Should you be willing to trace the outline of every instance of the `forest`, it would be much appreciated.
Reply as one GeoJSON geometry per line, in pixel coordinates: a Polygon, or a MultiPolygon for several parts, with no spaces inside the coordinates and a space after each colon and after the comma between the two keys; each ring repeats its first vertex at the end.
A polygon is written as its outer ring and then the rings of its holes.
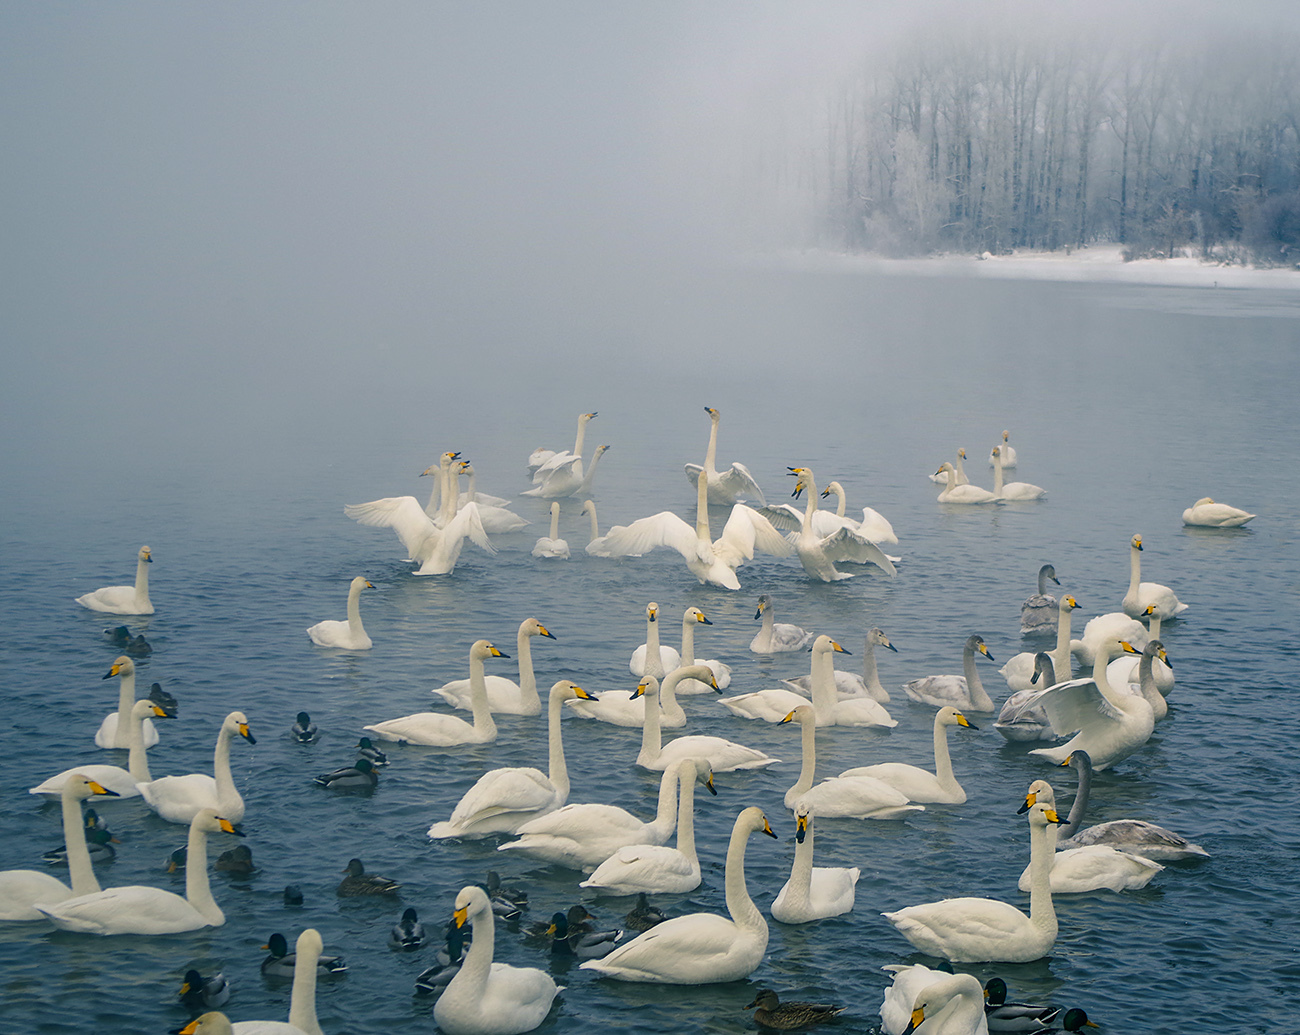
{"type": "Polygon", "coordinates": [[[1112,38],[960,30],[937,42],[933,30],[913,37],[866,62],[834,88],[805,144],[775,161],[765,155],[767,172],[787,180],[783,189],[814,198],[819,241],[838,247],[898,256],[950,251],[1002,254],[1016,248],[1069,249],[1101,241],[1121,243],[1126,258],[1184,254],[1262,265],[1300,265],[1300,39],[1288,32],[1217,35],[1214,39],[1133,41],[1117,31],[1112,38]]]}

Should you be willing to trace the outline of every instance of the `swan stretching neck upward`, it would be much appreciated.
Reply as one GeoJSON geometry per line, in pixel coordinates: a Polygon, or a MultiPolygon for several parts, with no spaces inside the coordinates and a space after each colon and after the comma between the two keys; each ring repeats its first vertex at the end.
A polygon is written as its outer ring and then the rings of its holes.
{"type": "Polygon", "coordinates": [[[950,705],[965,710],[987,713],[995,711],[995,705],[983,687],[975,663],[975,654],[979,654],[991,661],[995,660],[980,636],[972,635],[966,640],[963,650],[963,676],[947,674],[927,676],[904,684],[903,689],[909,698],[920,703],[940,707],[950,705]]]}
{"type": "Polygon", "coordinates": [[[727,471],[719,472],[716,465],[717,441],[720,413],[716,408],[704,407],[711,420],[711,430],[704,465],[686,464],[684,469],[688,480],[697,489],[700,475],[704,474],[707,480],[708,503],[733,505],[744,500],[756,501],[760,506],[766,503],[764,495],[747,467],[739,462],[733,463],[727,471]]]}
{"type": "Polygon", "coordinates": [[[496,740],[497,728],[489,708],[485,678],[484,661],[491,657],[509,657],[486,640],[477,640],[470,648],[470,677],[473,723],[468,723],[458,717],[440,713],[422,712],[362,727],[383,739],[395,742],[439,747],[456,746],[473,743],[487,743],[496,740]]]}
{"type": "Polygon", "coordinates": [[[761,964],[770,937],[767,924],[747,891],[744,870],[745,847],[750,834],[758,832],[776,838],[762,810],[751,806],[740,813],[734,825],[726,857],[725,874],[726,903],[730,918],[704,913],[689,914],[664,921],[600,959],[585,961],[580,967],[625,981],[693,985],[745,979],[761,964]]]}
{"type": "Polygon", "coordinates": [[[686,695],[707,693],[712,690],[717,691],[726,689],[731,681],[731,667],[715,659],[700,659],[695,657],[694,640],[694,632],[697,625],[714,625],[698,607],[692,606],[686,609],[683,616],[680,657],[683,664],[704,665],[712,671],[714,678],[711,684],[692,679],[683,680],[677,689],[677,693],[686,695]]]}
{"type": "Polygon", "coordinates": [[[943,462],[935,474],[946,474],[946,485],[937,498],[938,502],[952,504],[981,504],[1002,502],[995,493],[972,484],[961,484],[957,482],[955,469],[951,463],[943,462]]]}
{"type": "Polygon", "coordinates": [[[105,613],[135,615],[146,615],[156,613],[148,593],[148,566],[152,561],[150,546],[142,546],[138,553],[136,578],[133,586],[115,586],[101,588],[76,598],[76,602],[90,610],[105,613]]]}
{"type": "MultiPolygon", "coordinates": [[[[124,655],[117,658],[102,679],[106,680],[115,676],[119,677],[119,698],[117,711],[109,714],[104,718],[95,736],[95,745],[107,749],[130,749],[130,714],[135,702],[135,668],[131,659],[124,655]]],[[[145,748],[152,747],[158,743],[158,733],[152,722],[146,718],[143,723],[142,732],[145,748]]]]}
{"type": "Polygon", "coordinates": [[[532,818],[549,813],[565,804],[570,790],[570,782],[562,742],[562,719],[564,701],[571,699],[593,699],[593,695],[568,680],[560,680],[551,687],[548,705],[548,773],[529,767],[508,767],[489,770],[463,795],[447,822],[436,822],[427,830],[430,838],[478,838],[493,833],[515,833],[520,825],[532,818]]]}
{"type": "Polygon", "coordinates": [[[992,451],[995,475],[993,492],[995,496],[1002,500],[1015,501],[1028,501],[1040,499],[1046,496],[1047,491],[1039,486],[1023,482],[1012,482],[1004,484],[1003,477],[1004,464],[1000,447],[995,447],[992,451]]]}
{"type": "MultiPolygon", "coordinates": [[[[650,770],[662,771],[683,758],[703,757],[708,759],[714,772],[726,772],[741,769],[763,768],[779,761],[759,751],[719,737],[699,735],[679,737],[663,745],[661,739],[660,710],[658,705],[659,683],[651,676],[645,676],[637,688],[637,695],[646,699],[642,744],[635,764],[650,770]]],[[[705,665],[679,667],[666,677],[665,684],[676,683],[685,678],[692,678],[711,681],[713,674],[705,665]]]]}
{"type": "Polygon", "coordinates": [[[559,502],[552,502],[550,508],[551,520],[549,536],[541,537],[537,540],[532,550],[532,556],[536,558],[549,559],[568,559],[570,555],[568,542],[559,537],[559,526],[560,506],[559,502]]]}
{"type": "Polygon", "coordinates": [[[799,924],[844,914],[853,908],[856,884],[860,875],[860,868],[814,867],[813,810],[804,802],[795,809],[796,829],[796,849],[790,877],[771,904],[771,912],[774,919],[786,924],[799,924]]]}
{"type": "Polygon", "coordinates": [[[944,707],[935,714],[933,737],[936,772],[932,773],[919,767],[902,763],[882,763],[849,769],[841,773],[841,777],[867,776],[876,778],[896,788],[911,801],[960,804],[967,800],[967,794],[956,779],[952,766],[947,739],[947,728],[958,726],[978,730],[956,708],[944,707]]]}
{"type": "MultiPolygon", "coordinates": [[[[1054,622],[1057,636],[1056,646],[1049,654],[1055,672],[1068,676],[1071,670],[1071,637],[1072,611],[1080,606],[1072,595],[1065,595],[1059,603],[1053,603],[1054,622]]],[[[1045,684],[1034,682],[1036,652],[1022,652],[1013,656],[999,671],[1005,678],[1010,689],[1018,691],[1029,689],[1034,686],[1041,689],[1045,684]]]]}
{"type": "MultiPolygon", "coordinates": [[[[484,675],[489,710],[494,713],[534,716],[541,713],[541,700],[537,690],[535,673],[531,655],[531,639],[539,636],[556,640],[555,636],[535,618],[528,618],[519,625],[516,642],[519,672],[519,682],[498,675],[484,675]]],[[[432,691],[457,709],[472,711],[474,706],[471,679],[453,680],[432,691]]]]}
{"type": "Polygon", "coordinates": [[[1016,450],[1009,443],[1009,431],[1005,430],[1002,433],[1001,442],[990,450],[989,461],[990,467],[996,467],[1000,455],[1004,468],[1015,468],[1018,463],[1018,456],[1016,450]]]}
{"type": "Polygon", "coordinates": [[[1155,608],[1154,613],[1162,619],[1170,618],[1188,609],[1188,605],[1180,601],[1170,588],[1161,584],[1140,582],[1141,567],[1142,537],[1136,534],[1130,541],[1130,584],[1121,604],[1122,611],[1133,619],[1141,616],[1151,607],[1155,608]]]}
{"type": "Polygon", "coordinates": [[[629,662],[629,669],[632,674],[639,677],[649,675],[662,681],[666,674],[681,666],[682,660],[677,648],[660,644],[658,617],[660,609],[658,604],[652,601],[646,605],[646,642],[634,650],[629,662]]]}
{"type": "Polygon", "coordinates": [[[1028,812],[1030,834],[1032,879],[1029,915],[1007,903],[987,898],[953,898],[909,907],[884,915],[913,946],[927,954],[958,962],[1029,962],[1046,956],[1055,944],[1058,927],[1052,901],[1050,878],[1051,851],[1046,832],[1047,825],[1061,822],[1056,813],[1043,803],[1037,803],[1028,812]]]}
{"type": "Polygon", "coordinates": [[[1256,515],[1226,504],[1218,503],[1209,496],[1196,501],[1193,506],[1183,511],[1182,518],[1185,525],[1190,526],[1221,528],[1239,527],[1254,519],[1256,515]]]}
{"type": "Polygon", "coordinates": [[[875,564],[892,577],[896,572],[892,563],[879,547],[855,528],[845,523],[828,534],[818,534],[815,516],[819,499],[814,474],[809,468],[789,468],[789,475],[798,478],[792,497],[797,498],[806,490],[808,494],[808,501],[802,514],[789,505],[763,508],[762,514],[775,525],[791,530],[788,537],[806,572],[812,577],[826,582],[837,581],[853,577],[851,573],[838,571],[835,563],[875,564]]]}
{"type": "Polygon", "coordinates": [[[359,607],[360,594],[364,589],[376,587],[361,575],[351,580],[347,603],[347,621],[325,620],[310,627],[306,630],[312,642],[319,646],[356,650],[369,650],[373,644],[362,623],[359,607]]]}
{"type": "Polygon", "coordinates": [[[239,822],[243,817],[245,809],[243,800],[234,784],[230,766],[230,747],[232,739],[237,735],[251,744],[257,744],[244,713],[235,711],[226,716],[219,730],[214,751],[214,775],[198,774],[165,777],[139,785],[139,789],[146,802],[161,818],[174,823],[188,824],[203,808],[214,809],[231,822],[239,822]]]}
{"type": "Polygon", "coordinates": [[[740,585],[734,569],[753,558],[756,550],[777,556],[789,556],[792,547],[761,513],[743,504],[734,504],[720,538],[713,540],[710,532],[706,480],[697,480],[697,514],[694,528],[673,512],[664,511],[638,520],[627,526],[614,526],[605,535],[605,545],[611,557],[640,556],[658,547],[671,547],[682,556],[689,571],[701,582],[736,591],[740,585]]]}
{"type": "Polygon", "coordinates": [[[769,654],[802,650],[815,635],[810,631],[789,623],[776,623],[771,595],[764,594],[759,596],[755,620],[762,619],[762,626],[751,642],[750,649],[753,653],[769,654]]]}
{"type": "Polygon", "coordinates": [[[458,929],[471,924],[473,937],[459,970],[447,985],[433,1008],[434,1019],[444,1035],[514,1035],[532,1030],[544,1021],[559,990],[550,975],[536,968],[523,968],[494,962],[495,918],[487,893],[476,885],[463,887],[455,899],[454,925],[458,929]]]}

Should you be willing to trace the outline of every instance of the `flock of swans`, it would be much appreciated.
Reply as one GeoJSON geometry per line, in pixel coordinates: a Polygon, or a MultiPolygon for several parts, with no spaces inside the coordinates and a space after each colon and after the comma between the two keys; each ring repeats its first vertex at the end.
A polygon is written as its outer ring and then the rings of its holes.
{"type": "MultiPolygon", "coordinates": [[[[1023,795],[1028,861],[1018,887],[1029,894],[1028,912],[998,898],[950,897],[880,913],[916,951],[949,963],[1025,963],[1050,955],[1059,931],[1052,895],[1142,889],[1173,860],[1205,857],[1205,849],[1145,820],[1120,820],[1080,830],[1093,775],[1138,754],[1166,714],[1174,680],[1160,625],[1189,609],[1168,586],[1141,581],[1142,536],[1129,542],[1130,582],[1116,612],[1091,619],[1079,640],[1070,635],[1074,595],[1050,596],[1048,583],[1062,584],[1053,565],[1044,565],[1022,611],[1022,634],[1054,636],[1055,649],[1017,653],[1000,670],[1009,692],[999,711],[980,674],[981,659],[994,660],[981,634],[966,636],[960,674],[932,674],[901,684],[905,704],[933,708],[933,758],[863,764],[817,779],[817,732],[828,727],[886,730],[899,726],[877,667],[876,649],[897,650],[879,627],[866,632],[860,673],[835,668],[834,657],[851,653],[831,636],[777,620],[772,594],[758,596],[752,654],[809,653],[808,675],[722,697],[732,671],[722,660],[696,658],[695,631],[713,624],[698,605],[683,611],[680,650],[660,642],[660,605],[645,605],[646,639],[628,661],[636,689],[595,691],[561,678],[540,694],[532,651],[534,640],[557,638],[535,617],[520,622],[514,652],[517,680],[486,667],[512,657],[484,638],[469,649],[467,674],[432,691],[441,707],[364,725],[375,741],[449,750],[498,741],[497,714],[545,720],[547,765],[489,768],[425,834],[452,854],[460,842],[495,838],[498,850],[584,875],[574,886],[604,896],[656,895],[687,895],[713,877],[701,868],[694,831],[698,788],[717,796],[716,775],[753,770],[781,783],[778,757],[721,736],[662,731],[688,729],[699,710],[799,731],[800,768],[782,796],[788,822],[752,805],[737,809],[722,874],[727,913],[658,914],[635,936],[606,932],[595,938],[560,913],[548,930],[560,945],[581,945],[582,968],[618,981],[699,985],[747,979],[769,950],[770,929],[746,882],[745,859],[751,835],[794,830],[789,876],[770,904],[771,919],[785,925],[810,924],[853,912],[862,866],[814,864],[814,826],[820,852],[836,857],[844,821],[921,822],[929,806],[960,808],[967,800],[948,743],[980,728],[969,716],[998,714],[993,726],[1008,742],[1042,743],[1029,754],[1079,774],[1072,808],[1063,820],[1050,782],[1038,778],[1023,795]],[[582,721],[641,731],[634,765],[660,774],[657,804],[643,815],[598,800],[573,801],[563,730],[582,721]]],[[[152,778],[146,752],[160,742],[157,724],[178,716],[177,700],[157,686],[137,700],[134,662],[123,655],[104,677],[118,679],[119,705],[98,727],[97,747],[129,751],[128,768],[89,763],[65,770],[30,789],[61,804],[70,884],[28,869],[0,871],[0,921],[47,922],[66,931],[100,935],[183,933],[226,922],[208,882],[206,841],[214,832],[240,836],[245,807],[230,770],[234,742],[256,743],[245,713],[232,710],[217,730],[212,772],[152,778]],[[95,877],[81,803],[138,796],[161,818],[189,829],[185,896],[142,885],[102,889],[95,877]]],[[[871,565],[893,577],[896,563],[880,546],[898,541],[890,522],[868,506],[860,519],[847,516],[845,488],[834,481],[821,494],[811,468],[788,469],[806,506],[769,505],[748,467],[716,464],[719,412],[708,407],[711,429],[705,463],[685,466],[697,498],[694,527],[668,510],[599,533],[593,504],[588,555],[631,559],[663,546],[677,550],[700,583],[737,591],[737,569],[756,555],[797,556],[810,578],[831,584],[853,576],[836,565],[871,565]],[[720,538],[711,536],[709,504],[731,507],[720,538]],[[834,493],[836,513],[817,507],[834,493]]],[[[545,970],[494,960],[497,899],[478,884],[466,884],[453,902],[447,944],[457,946],[439,981],[434,1018],[447,1035],[512,1035],[541,1025],[561,988],[545,970]]],[[[505,499],[478,493],[473,466],[451,450],[424,473],[436,479],[427,505],[408,495],[346,506],[349,518],[395,530],[416,575],[452,574],[465,541],[492,554],[490,535],[520,531],[526,524],[505,499]]],[[[966,973],[889,963],[892,981],[880,1010],[885,1032],[954,1035],[998,1030],[995,1011],[1011,1009],[966,973]]],[[[531,551],[538,560],[567,559],[571,548],[559,535],[560,499],[589,491],[604,445],[584,464],[585,413],[571,451],[536,450],[528,459],[532,496],[550,501],[551,530],[531,551]]],[[[264,1032],[323,1035],[315,1011],[315,978],[323,944],[309,928],[299,936],[289,1021],[232,1023],[223,1012],[205,1012],[183,1030],[201,1035],[264,1032]]],[[[994,490],[972,486],[958,461],[940,465],[941,503],[970,504],[1039,500],[1046,491],[1002,476],[1019,462],[1005,432],[990,452],[994,490]]],[[[345,652],[376,649],[362,623],[360,601],[371,582],[359,575],[349,583],[346,621],[322,621],[305,630],[314,645],[345,652]]],[[[135,586],[105,588],[76,599],[90,610],[119,614],[154,614],[148,591],[149,547],[142,547],[135,586]]],[[[765,1026],[794,1027],[829,1019],[839,1008],[782,1002],[765,989],[750,1003],[765,1026]]],[[[356,764],[315,778],[321,787],[375,787],[387,758],[365,737],[356,764]]],[[[1234,528],[1255,516],[1203,499],[1183,515],[1187,524],[1234,528]]],[[[302,745],[316,742],[318,729],[302,711],[290,734],[302,745]]],[[[426,936],[409,909],[397,944],[419,945],[426,936]]],[[[215,988],[194,1000],[224,1005],[230,992],[215,988]]],[[[205,980],[191,971],[186,990],[205,980]]]]}

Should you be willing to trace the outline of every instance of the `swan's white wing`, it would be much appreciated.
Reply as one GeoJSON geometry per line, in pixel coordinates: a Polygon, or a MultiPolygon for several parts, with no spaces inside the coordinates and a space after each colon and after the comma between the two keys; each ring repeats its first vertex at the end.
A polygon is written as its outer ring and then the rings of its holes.
{"type": "Polygon", "coordinates": [[[793,551],[793,546],[760,512],[742,504],[735,504],[720,537],[713,545],[718,559],[733,569],[745,561],[752,560],[756,549],[775,556],[789,556],[793,551]]]}
{"type": "Polygon", "coordinates": [[[717,477],[717,483],[720,488],[734,497],[750,499],[760,504],[765,504],[765,497],[761,489],[746,466],[738,462],[734,462],[728,470],[719,473],[717,477]]]}
{"type": "Polygon", "coordinates": [[[534,484],[540,484],[552,473],[561,467],[571,464],[574,460],[581,461],[581,456],[566,450],[553,453],[542,462],[535,471],[533,477],[534,484]]]}
{"type": "Polygon", "coordinates": [[[408,559],[416,559],[422,547],[430,537],[438,534],[436,526],[415,498],[410,496],[377,499],[366,503],[345,505],[344,510],[345,515],[366,526],[393,528],[408,553],[408,559]]]}
{"type": "Polygon", "coordinates": [[[452,825],[463,825],[511,812],[532,812],[547,808],[555,803],[556,789],[545,774],[532,767],[512,767],[492,770],[486,773],[466,792],[451,814],[450,821],[452,825]]]}
{"type": "Polygon", "coordinates": [[[699,474],[703,473],[704,469],[701,465],[688,463],[683,466],[687,477],[692,486],[697,486],[699,474]]]}
{"type": "Polygon", "coordinates": [[[896,570],[885,554],[871,541],[852,528],[846,526],[821,540],[821,546],[828,559],[832,562],[873,563],[892,576],[896,575],[896,570]]]}
{"type": "Polygon", "coordinates": [[[802,531],[804,512],[788,504],[776,504],[759,507],[757,511],[774,526],[779,529],[794,531],[802,531]]]}
{"type": "Polygon", "coordinates": [[[467,538],[489,554],[493,554],[497,552],[490,542],[482,522],[477,503],[469,503],[459,510],[443,531],[444,537],[449,537],[453,540],[467,538]]]}
{"type": "Polygon", "coordinates": [[[634,521],[631,525],[612,527],[604,537],[605,549],[611,557],[640,556],[658,547],[671,547],[689,561],[698,558],[700,541],[695,529],[676,514],[666,511],[634,521]]]}
{"type": "Polygon", "coordinates": [[[517,834],[522,837],[530,834],[575,838],[612,836],[621,832],[634,833],[639,831],[647,824],[620,807],[597,803],[577,803],[529,820],[518,828],[517,834]]]}
{"type": "Polygon", "coordinates": [[[1025,703],[1029,706],[1041,704],[1051,723],[1054,732],[1061,736],[1095,724],[1099,718],[1115,721],[1123,721],[1126,717],[1106,699],[1093,679],[1085,678],[1062,682],[1031,695],[1025,703]]]}

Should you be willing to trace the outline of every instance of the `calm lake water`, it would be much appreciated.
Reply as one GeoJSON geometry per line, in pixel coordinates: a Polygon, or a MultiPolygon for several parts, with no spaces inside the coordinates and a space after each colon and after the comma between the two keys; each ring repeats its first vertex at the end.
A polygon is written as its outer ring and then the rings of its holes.
{"type": "MultiPolygon", "coordinates": [[[[960,669],[962,641],[979,632],[998,661],[981,672],[999,704],[1007,692],[995,668],[1023,648],[1018,610],[1045,561],[1082,605],[1075,624],[1117,608],[1128,582],[1128,538],[1144,535],[1143,579],[1169,584],[1191,608],[1162,635],[1178,674],[1169,717],[1142,751],[1096,778],[1089,820],[1150,818],[1206,846],[1212,859],[1168,866],[1144,891],[1058,897],[1060,936],[1051,957],[1029,965],[965,968],[1006,978],[1014,997],[1082,1006],[1109,1032],[1277,1032],[1294,1024],[1286,990],[1300,976],[1299,837],[1290,714],[1299,667],[1291,620],[1300,574],[1296,537],[1300,293],[875,277],[754,269],[651,282],[575,305],[572,292],[515,296],[490,311],[437,310],[421,341],[383,333],[333,361],[300,348],[290,362],[249,348],[224,364],[155,350],[169,388],[101,399],[95,384],[32,390],[29,448],[7,457],[0,620],[6,629],[0,868],[34,867],[61,838],[58,809],[25,790],[76,761],[109,762],[91,738],[117,698],[103,629],[121,620],[79,609],[76,594],[131,580],[137,547],[151,545],[153,617],[127,620],[156,650],[139,668],[142,688],[157,680],[181,702],[150,759],[154,775],[210,770],[212,739],[228,710],[247,711],[259,743],[232,749],[255,876],[211,875],[227,924],[181,937],[96,939],[33,924],[0,926],[0,1027],[15,1032],[163,1033],[186,1022],[175,996],[186,968],[221,969],[233,985],[232,1019],[285,1019],[290,987],[259,975],[266,937],[314,926],[351,969],[317,993],[325,1032],[432,1032],[431,1004],[411,992],[434,952],[391,953],[387,930],[407,905],[433,926],[449,919],[456,890],[494,868],[530,890],[534,920],[578,901],[615,925],[632,903],[579,891],[576,873],[493,852],[497,841],[430,843],[424,833],[488,767],[546,764],[544,719],[503,718],[494,745],[444,750],[397,746],[373,795],[332,795],[311,777],[349,762],[362,725],[431,707],[429,689],[466,673],[469,643],[487,636],[513,656],[516,625],[535,615],[558,639],[533,643],[539,685],[567,677],[595,691],[633,688],[626,659],[644,637],[644,604],[659,601],[671,643],[684,608],[698,604],[715,624],[697,632],[697,653],[732,665],[732,694],[806,672],[808,654],[750,654],[757,595],[773,593],[781,619],[834,635],[859,658],[866,629],[879,624],[899,650],[879,660],[884,684],[960,669]],[[746,462],[774,502],[789,494],[786,465],[808,465],[893,521],[903,560],[893,581],[873,568],[842,584],[811,583],[795,559],[762,558],[740,570],[740,593],[699,586],[674,553],[617,562],[586,557],[581,499],[563,501],[562,533],[576,549],[569,562],[534,561],[529,550],[546,528],[546,504],[519,497],[529,528],[496,538],[497,556],[467,547],[452,577],[414,578],[393,534],[345,519],[344,503],[429,490],[416,475],[447,448],[474,460],[481,490],[509,497],[527,487],[522,464],[535,445],[568,448],[578,412],[599,410],[586,442],[611,444],[594,485],[602,528],[664,509],[694,513],[682,463],[703,459],[710,405],[722,410],[720,460],[746,462]],[[992,484],[984,458],[1005,427],[1021,457],[1015,477],[1049,489],[1045,503],[946,509],[926,476],[962,445],[974,481],[992,484]],[[306,626],[343,615],[348,580],[362,573],[377,586],[361,602],[374,650],[353,654],[313,647],[306,626]],[[350,856],[403,883],[402,901],[337,899],[334,889],[350,856]],[[1205,494],[1260,514],[1244,531],[1184,529],[1180,512],[1205,494]],[[286,731],[301,708],[324,730],[312,747],[289,742],[286,731]],[[306,904],[286,909],[281,890],[300,884],[306,904]]],[[[818,863],[861,867],[855,910],[833,921],[772,929],[767,957],[749,981],[698,989],[624,984],[558,965],[499,925],[497,959],[552,968],[567,990],[541,1031],[731,1032],[754,1029],[744,1007],[761,983],[788,997],[845,1003],[844,1031],[878,1031],[886,964],[922,960],[879,912],[950,895],[988,895],[1027,905],[1015,884],[1029,854],[1025,820],[1016,811],[1031,780],[1050,778],[1068,807],[1075,778],[1003,742],[987,716],[950,737],[954,765],[970,799],[894,823],[818,820],[818,863]]],[[[795,828],[781,798],[798,773],[798,730],[737,719],[709,698],[686,698],[691,730],[725,735],[785,760],[768,771],[718,775],[718,798],[696,799],[703,884],[694,894],[657,900],[669,913],[723,909],[722,859],[733,818],[745,805],[763,806],[781,840],[754,839],[748,851],[747,885],[764,911],[789,874],[795,828]]],[[[565,719],[572,797],[652,812],[658,776],[634,768],[638,731],[565,719]]],[[[821,775],[883,759],[931,765],[932,712],[897,692],[893,731],[826,730],[818,735],[821,775]]],[[[161,865],[186,836],[133,799],[99,808],[122,843],[100,882],[184,889],[161,865]]],[[[214,836],[212,856],[235,842],[214,836]]]]}

